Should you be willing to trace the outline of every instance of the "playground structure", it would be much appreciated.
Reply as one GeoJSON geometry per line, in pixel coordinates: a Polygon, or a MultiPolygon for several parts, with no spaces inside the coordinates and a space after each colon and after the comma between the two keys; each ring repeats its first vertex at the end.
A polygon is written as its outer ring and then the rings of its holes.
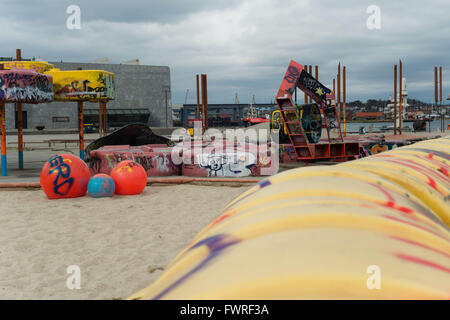
{"type": "Polygon", "coordinates": [[[76,101],[78,106],[79,140],[79,150],[80,158],[84,160],[84,130],[83,101],[99,102],[100,132],[101,137],[106,134],[106,103],[115,98],[114,74],[103,70],[85,70],[63,71],[56,68],[50,63],[43,61],[21,61],[21,49],[16,49],[16,61],[0,62],[0,103],[1,149],[1,176],[7,176],[6,143],[5,114],[5,103],[17,103],[19,165],[19,169],[23,169],[23,138],[22,115],[22,103],[38,103],[56,101],[76,101]]]}
{"type": "Polygon", "coordinates": [[[360,154],[359,142],[345,142],[341,131],[340,122],[340,118],[336,106],[333,92],[323,85],[308,72],[307,68],[296,62],[291,60],[276,97],[276,101],[278,106],[279,111],[274,112],[272,116],[271,126],[273,131],[283,133],[288,137],[297,159],[304,162],[308,162],[316,160],[324,160],[343,161],[352,160],[360,154]],[[297,88],[305,92],[305,96],[316,102],[302,105],[295,105],[292,96],[297,88]],[[323,127],[326,130],[327,136],[326,142],[320,142],[323,127]],[[331,138],[330,129],[337,129],[338,134],[336,138],[331,138]]]}
{"type": "Polygon", "coordinates": [[[18,163],[19,169],[23,169],[23,147],[22,124],[22,103],[30,103],[34,104],[53,101],[53,77],[43,74],[47,69],[46,63],[21,61],[21,52],[17,49],[17,61],[0,64],[0,116],[1,138],[1,176],[7,176],[6,134],[5,117],[6,110],[5,103],[17,103],[18,143],[18,163]]]}
{"type": "Polygon", "coordinates": [[[129,299],[224,299],[269,299],[450,299],[449,267],[450,263],[450,213],[448,201],[450,186],[450,141],[448,137],[425,141],[362,159],[327,167],[309,167],[290,170],[263,180],[231,202],[214,221],[204,228],[168,266],[163,273],[151,286],[132,295],[129,299]]]}

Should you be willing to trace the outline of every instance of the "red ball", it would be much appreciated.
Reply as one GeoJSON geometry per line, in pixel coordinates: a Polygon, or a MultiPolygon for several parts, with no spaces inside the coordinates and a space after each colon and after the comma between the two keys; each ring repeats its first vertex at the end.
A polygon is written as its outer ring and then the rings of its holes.
{"type": "Polygon", "coordinates": [[[42,189],[49,199],[73,198],[83,196],[86,194],[91,175],[88,167],[84,161],[78,157],[70,154],[62,154],[51,157],[44,165],[41,171],[40,178],[40,184],[42,189]]]}
{"type": "Polygon", "coordinates": [[[111,176],[115,183],[115,193],[119,195],[136,195],[142,193],[146,185],[147,181],[147,175],[145,169],[139,164],[131,160],[126,160],[119,163],[111,172],[111,176]]]}

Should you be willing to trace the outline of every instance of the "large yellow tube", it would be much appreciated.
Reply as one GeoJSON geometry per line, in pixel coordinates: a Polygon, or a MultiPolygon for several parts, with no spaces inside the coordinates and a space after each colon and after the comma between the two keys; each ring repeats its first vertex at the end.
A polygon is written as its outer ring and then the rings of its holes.
{"type": "Polygon", "coordinates": [[[366,158],[333,166],[301,168],[287,171],[262,181],[230,203],[218,218],[200,232],[190,244],[172,262],[161,277],[149,287],[133,295],[129,299],[450,299],[450,177],[450,136],[440,139],[421,142],[366,158]]]}

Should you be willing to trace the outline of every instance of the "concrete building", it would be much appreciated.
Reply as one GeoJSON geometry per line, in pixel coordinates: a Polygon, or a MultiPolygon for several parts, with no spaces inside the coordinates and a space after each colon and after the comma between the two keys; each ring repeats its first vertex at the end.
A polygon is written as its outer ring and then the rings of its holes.
{"type": "MultiPolygon", "coordinates": [[[[62,70],[76,70],[80,67],[84,70],[103,70],[115,73],[115,99],[107,104],[109,127],[118,127],[131,122],[145,122],[152,127],[172,127],[171,92],[170,69],[166,66],[150,66],[127,63],[123,64],[82,63],[60,62],[49,62],[62,70]]],[[[78,128],[77,102],[51,102],[53,103],[35,105],[29,104],[23,104],[23,114],[24,128],[34,129],[38,126],[43,126],[47,129],[78,128]]],[[[96,123],[98,119],[98,103],[84,102],[85,118],[85,123],[96,123]]],[[[6,104],[6,129],[16,129],[16,104],[6,104]]]]}

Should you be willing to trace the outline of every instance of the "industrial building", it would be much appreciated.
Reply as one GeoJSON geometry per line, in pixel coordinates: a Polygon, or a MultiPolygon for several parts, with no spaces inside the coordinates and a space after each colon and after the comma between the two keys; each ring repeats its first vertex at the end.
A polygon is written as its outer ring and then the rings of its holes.
{"type": "MultiPolygon", "coordinates": [[[[242,119],[248,111],[250,104],[208,104],[208,127],[217,127],[240,126],[244,125],[242,119]]],[[[184,104],[182,105],[174,105],[173,112],[174,124],[178,126],[189,127],[193,126],[190,122],[196,118],[197,106],[196,104],[184,104]]],[[[277,106],[273,104],[253,104],[253,106],[258,112],[270,114],[273,110],[277,110],[277,106]]],[[[201,104],[200,109],[201,111],[201,104]]]]}
{"type": "MultiPolygon", "coordinates": [[[[115,99],[107,104],[108,120],[109,127],[121,127],[127,123],[138,122],[145,123],[152,127],[172,127],[171,92],[170,68],[166,66],[154,66],[134,64],[84,63],[62,62],[49,62],[57,68],[64,70],[76,70],[80,67],[84,70],[105,70],[115,74],[115,99]]],[[[77,102],[53,102],[46,104],[23,104],[23,121],[24,129],[34,129],[39,126],[43,126],[47,129],[73,129],[78,127],[77,102]]],[[[84,124],[98,124],[98,103],[84,102],[84,124]]],[[[6,106],[6,129],[17,129],[17,112],[14,103],[6,106]]]]}

